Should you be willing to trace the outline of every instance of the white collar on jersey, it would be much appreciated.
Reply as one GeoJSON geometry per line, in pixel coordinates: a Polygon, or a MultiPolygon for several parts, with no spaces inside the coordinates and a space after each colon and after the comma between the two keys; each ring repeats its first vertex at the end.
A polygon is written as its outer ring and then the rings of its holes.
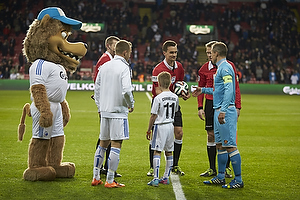
{"type": "Polygon", "coordinates": [[[212,61],[209,61],[208,68],[210,71],[214,66],[214,64],[213,66],[212,61]]]}
{"type": "Polygon", "coordinates": [[[113,59],[116,60],[120,60],[124,63],[129,66],[129,64],[125,59],[125,58],[121,56],[115,55],[113,59]]]}
{"type": "Polygon", "coordinates": [[[108,51],[105,52],[110,58],[111,61],[113,58],[113,57],[108,51]]]}
{"type": "Polygon", "coordinates": [[[176,61],[174,62],[174,66],[175,67],[170,66],[167,62],[165,58],[163,61],[165,65],[166,65],[168,69],[173,70],[173,67],[174,69],[178,68],[176,61]]]}

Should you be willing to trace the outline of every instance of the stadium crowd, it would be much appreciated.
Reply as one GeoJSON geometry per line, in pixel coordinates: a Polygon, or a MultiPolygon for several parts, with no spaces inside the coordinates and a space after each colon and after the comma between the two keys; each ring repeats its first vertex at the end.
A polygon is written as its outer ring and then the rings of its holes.
{"type": "MultiPolygon", "coordinates": [[[[299,6],[294,6],[283,0],[251,3],[240,3],[240,6],[232,6],[232,3],[226,4],[215,4],[199,1],[188,1],[183,4],[178,3],[172,4],[144,4],[131,1],[122,1],[118,3],[108,3],[108,1],[101,1],[65,0],[61,4],[54,0],[50,1],[38,1],[28,0],[24,2],[20,0],[4,2],[0,10],[0,46],[1,50],[0,61],[0,78],[13,79],[18,78],[18,74],[26,73],[29,64],[20,52],[15,52],[16,38],[25,34],[28,27],[42,8],[50,6],[59,6],[71,17],[87,22],[98,23],[104,22],[107,26],[106,35],[114,35],[132,42],[133,46],[131,65],[133,72],[133,79],[141,81],[149,81],[153,67],[163,59],[161,44],[165,38],[173,38],[178,44],[178,60],[184,64],[186,81],[196,81],[198,69],[203,65],[197,60],[197,56],[206,52],[197,52],[197,46],[204,46],[203,42],[196,40],[191,40],[188,34],[184,34],[184,24],[196,24],[205,22],[218,26],[218,40],[225,42],[229,50],[227,58],[235,63],[241,83],[271,83],[299,84],[300,76],[300,36],[297,25],[298,20],[293,9],[299,13],[299,6]],[[136,8],[151,7],[152,12],[151,16],[146,15],[140,16],[136,8]],[[137,32],[132,34],[132,25],[137,26],[137,32]],[[145,46],[144,51],[140,51],[139,45],[145,46]],[[234,36],[238,40],[233,40],[234,36]]],[[[68,39],[75,41],[85,41],[89,46],[88,53],[84,59],[93,61],[94,65],[105,50],[103,40],[92,37],[82,31],[77,31],[68,39]]],[[[74,74],[70,75],[70,79],[80,79],[91,80],[90,73],[83,74],[79,71],[74,74]]]]}

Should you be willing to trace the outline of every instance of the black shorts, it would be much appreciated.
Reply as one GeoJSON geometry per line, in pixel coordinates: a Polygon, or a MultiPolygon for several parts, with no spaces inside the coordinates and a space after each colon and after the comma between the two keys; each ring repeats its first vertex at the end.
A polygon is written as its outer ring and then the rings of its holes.
{"type": "Polygon", "coordinates": [[[175,112],[174,123],[173,124],[175,128],[176,126],[179,127],[183,127],[182,116],[181,110],[180,109],[180,105],[177,112],[175,112]]]}
{"type": "Polygon", "coordinates": [[[214,128],[214,113],[213,104],[213,100],[207,100],[206,98],[204,111],[205,113],[205,130],[213,130],[214,128]]]}

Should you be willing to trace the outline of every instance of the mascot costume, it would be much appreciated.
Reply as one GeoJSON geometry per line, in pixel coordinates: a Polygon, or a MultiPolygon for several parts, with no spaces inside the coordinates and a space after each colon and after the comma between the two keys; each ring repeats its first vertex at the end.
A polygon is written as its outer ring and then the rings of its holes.
{"type": "Polygon", "coordinates": [[[24,171],[23,178],[29,181],[49,181],[53,180],[57,177],[64,178],[69,178],[74,176],[75,172],[75,164],[70,162],[62,162],[64,144],[65,144],[64,128],[67,124],[70,118],[69,107],[67,101],[65,100],[68,84],[67,70],[71,72],[75,71],[80,62],[80,59],[87,53],[87,45],[81,42],[73,43],[68,42],[67,39],[70,34],[72,29],[76,30],[81,28],[82,22],[66,17],[62,9],[55,7],[50,7],[42,10],[30,26],[23,43],[23,53],[32,64],[29,69],[30,82],[31,104],[25,104],[18,131],[19,140],[22,141],[25,130],[25,115],[32,116],[32,137],[29,145],[28,156],[28,168],[24,171]]]}

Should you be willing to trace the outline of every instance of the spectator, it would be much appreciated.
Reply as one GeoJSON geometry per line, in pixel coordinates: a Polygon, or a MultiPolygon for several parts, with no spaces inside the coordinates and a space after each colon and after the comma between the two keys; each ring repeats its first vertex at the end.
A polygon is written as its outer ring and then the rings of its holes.
{"type": "Polygon", "coordinates": [[[132,56],[134,61],[138,61],[139,59],[139,52],[137,48],[136,47],[133,49],[132,56]]]}
{"type": "Polygon", "coordinates": [[[5,79],[9,79],[10,77],[10,72],[9,67],[5,67],[5,70],[3,74],[3,78],[5,79]]]}
{"type": "Polygon", "coordinates": [[[156,47],[159,46],[162,41],[162,36],[159,31],[156,31],[155,36],[154,34],[155,43],[156,47]]]}
{"type": "Polygon", "coordinates": [[[88,71],[86,73],[85,71],[82,77],[82,80],[93,80],[90,72],[88,71]]]}
{"type": "Polygon", "coordinates": [[[8,41],[6,38],[4,42],[2,45],[2,56],[6,57],[8,55],[8,51],[9,47],[8,41]]]}
{"type": "Polygon", "coordinates": [[[269,81],[269,70],[266,64],[264,64],[263,67],[263,77],[262,75],[263,81],[269,81]]]}
{"type": "Polygon", "coordinates": [[[5,40],[8,39],[9,35],[11,31],[11,28],[9,24],[7,24],[3,30],[3,35],[5,40]]]}
{"type": "Polygon", "coordinates": [[[269,73],[269,78],[270,84],[275,84],[276,78],[276,76],[275,71],[272,67],[271,70],[269,73]]]}
{"type": "Polygon", "coordinates": [[[284,84],[285,82],[285,71],[282,69],[281,68],[278,77],[277,75],[278,79],[278,83],[280,84],[284,84]]]}
{"type": "Polygon", "coordinates": [[[16,80],[17,78],[17,74],[15,70],[16,69],[12,69],[10,72],[10,77],[8,77],[12,80],[16,80]]]}
{"type": "Polygon", "coordinates": [[[291,84],[295,84],[294,85],[298,84],[299,80],[299,73],[295,70],[291,76],[290,81],[291,79],[291,84]]]}
{"type": "Polygon", "coordinates": [[[256,67],[256,73],[255,71],[256,76],[256,80],[259,81],[261,81],[263,76],[263,71],[261,67],[259,66],[256,67]]]}

